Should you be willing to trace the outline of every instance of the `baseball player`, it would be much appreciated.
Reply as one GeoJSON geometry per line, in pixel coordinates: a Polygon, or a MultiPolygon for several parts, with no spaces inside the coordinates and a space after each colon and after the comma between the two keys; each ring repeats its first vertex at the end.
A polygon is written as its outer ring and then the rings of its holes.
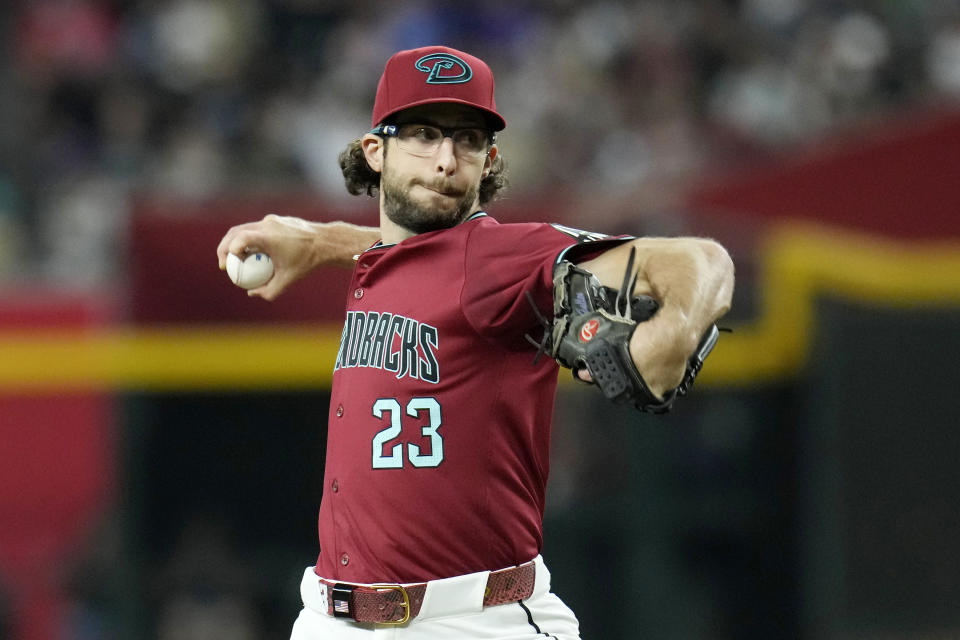
{"type": "Polygon", "coordinates": [[[481,59],[448,47],[436,46],[398,52],[387,61],[376,92],[371,128],[339,156],[348,191],[379,196],[380,228],[313,222],[275,215],[230,229],[217,248],[221,270],[227,255],[260,250],[271,255],[277,271],[269,282],[249,294],[271,300],[312,268],[339,264],[353,269],[330,399],[324,493],[319,512],[319,557],[305,572],[300,589],[304,607],[293,628],[293,640],[347,639],[377,637],[438,640],[453,638],[580,638],[575,615],[550,590],[550,575],[540,555],[551,421],[558,361],[612,400],[662,412],[686,391],[716,338],[714,322],[729,308],[733,284],[733,265],[723,248],[707,239],[610,237],[546,223],[500,224],[483,209],[503,185],[503,163],[494,137],[507,125],[495,106],[493,73],[481,59]]]}

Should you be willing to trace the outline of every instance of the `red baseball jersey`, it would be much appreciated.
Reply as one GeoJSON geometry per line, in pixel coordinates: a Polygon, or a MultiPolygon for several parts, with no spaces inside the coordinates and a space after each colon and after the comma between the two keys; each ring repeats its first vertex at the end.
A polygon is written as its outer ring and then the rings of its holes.
{"type": "Polygon", "coordinates": [[[539,338],[543,332],[524,293],[529,291],[544,315],[552,313],[552,275],[554,264],[569,246],[603,237],[549,224],[499,224],[481,211],[454,228],[417,235],[395,245],[373,247],[359,256],[347,297],[347,312],[331,392],[324,489],[319,518],[320,553],[316,569],[319,576],[353,582],[417,582],[516,565],[532,559],[540,550],[557,363],[547,355],[534,364],[535,351],[523,336],[528,333],[539,338]]]}

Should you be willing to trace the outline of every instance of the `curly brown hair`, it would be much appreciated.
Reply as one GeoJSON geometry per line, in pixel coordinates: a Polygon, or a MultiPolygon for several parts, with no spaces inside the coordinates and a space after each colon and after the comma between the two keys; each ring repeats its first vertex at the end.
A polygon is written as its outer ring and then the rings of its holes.
{"type": "MultiPolygon", "coordinates": [[[[380,173],[375,171],[368,165],[361,146],[361,138],[351,141],[339,155],[339,163],[348,192],[353,195],[365,194],[372,197],[378,195],[380,183],[380,173]]],[[[501,156],[497,155],[494,159],[488,175],[481,180],[479,187],[479,204],[484,205],[493,200],[507,184],[506,173],[506,166],[501,156]]]]}

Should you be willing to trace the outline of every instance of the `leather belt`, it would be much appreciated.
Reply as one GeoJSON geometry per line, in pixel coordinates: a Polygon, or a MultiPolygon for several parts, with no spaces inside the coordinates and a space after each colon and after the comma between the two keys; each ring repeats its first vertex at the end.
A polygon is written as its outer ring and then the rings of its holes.
{"type": "MultiPolygon", "coordinates": [[[[327,613],[332,616],[352,618],[356,622],[386,624],[404,624],[419,614],[429,583],[405,584],[382,584],[360,585],[341,583],[319,578],[327,587],[327,613]]],[[[486,584],[482,606],[493,606],[528,599],[532,594],[535,586],[536,566],[533,561],[519,566],[490,572],[486,584]]]]}

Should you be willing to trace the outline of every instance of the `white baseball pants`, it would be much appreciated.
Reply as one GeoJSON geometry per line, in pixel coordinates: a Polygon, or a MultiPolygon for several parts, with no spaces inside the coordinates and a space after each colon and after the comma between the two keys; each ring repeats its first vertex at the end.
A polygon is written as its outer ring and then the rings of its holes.
{"type": "Polygon", "coordinates": [[[315,574],[312,566],[306,569],[300,586],[304,607],[293,627],[290,640],[580,640],[578,621],[573,613],[550,589],[550,575],[540,556],[535,559],[536,577],[533,595],[520,602],[484,607],[481,601],[466,602],[462,594],[478,592],[471,584],[475,580],[481,585],[486,584],[487,572],[458,577],[454,580],[438,580],[429,583],[419,615],[404,625],[398,626],[362,623],[329,615],[324,585],[315,574]]]}

